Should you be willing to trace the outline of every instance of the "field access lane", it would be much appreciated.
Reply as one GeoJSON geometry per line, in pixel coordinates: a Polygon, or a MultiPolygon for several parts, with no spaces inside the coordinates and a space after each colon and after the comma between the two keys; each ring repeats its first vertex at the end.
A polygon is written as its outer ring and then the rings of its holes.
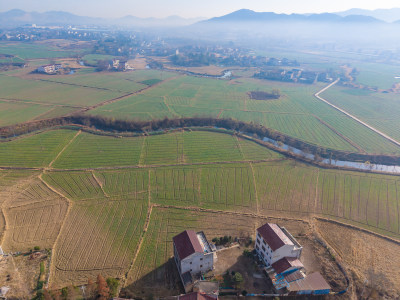
{"type": "Polygon", "coordinates": [[[316,98],[326,103],[332,107],[358,122],[364,126],[368,128],[377,133],[386,139],[395,144],[400,147],[400,142],[394,139],[370,125],[359,119],[355,116],[346,111],[331,103],[325,99],[320,96],[320,94],[324,92],[328,89],[336,84],[341,80],[337,78],[337,80],[327,86],[315,94],[314,95],[316,98]]]}

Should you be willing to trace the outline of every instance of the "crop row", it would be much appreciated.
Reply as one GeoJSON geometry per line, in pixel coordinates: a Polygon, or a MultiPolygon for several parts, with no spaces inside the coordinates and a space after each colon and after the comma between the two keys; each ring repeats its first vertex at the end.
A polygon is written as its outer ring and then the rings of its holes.
{"type": "Polygon", "coordinates": [[[143,229],[146,214],[147,206],[144,202],[139,203],[128,198],[111,201],[105,201],[101,202],[93,201],[84,205],[78,205],[74,206],[69,217],[66,221],[64,228],[60,234],[62,238],[57,246],[55,250],[55,264],[58,269],[71,272],[75,272],[91,270],[101,270],[105,271],[109,269],[118,270],[121,276],[123,272],[129,266],[129,262],[132,258],[141,233],[143,229]]]}
{"type": "Polygon", "coordinates": [[[124,138],[119,138],[99,136],[85,133],[81,133],[65,150],[58,158],[53,165],[56,168],[90,168],[112,166],[154,165],[188,163],[231,161],[239,161],[256,159],[264,160],[282,157],[277,153],[272,151],[253,142],[245,140],[238,140],[237,138],[227,134],[197,131],[188,132],[175,132],[167,134],[144,137],[124,138]]]}

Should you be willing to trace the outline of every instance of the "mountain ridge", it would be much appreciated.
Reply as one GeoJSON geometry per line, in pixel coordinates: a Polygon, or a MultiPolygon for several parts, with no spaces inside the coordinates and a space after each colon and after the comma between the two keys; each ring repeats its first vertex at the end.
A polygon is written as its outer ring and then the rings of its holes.
{"type": "Polygon", "coordinates": [[[293,22],[345,22],[370,23],[386,23],[383,21],[370,16],[358,15],[354,15],[340,16],[336,14],[332,13],[310,14],[279,14],[272,12],[257,12],[247,9],[241,9],[225,15],[224,16],[216,17],[206,20],[199,22],[202,23],[229,22],[274,22],[278,21],[293,22]]]}

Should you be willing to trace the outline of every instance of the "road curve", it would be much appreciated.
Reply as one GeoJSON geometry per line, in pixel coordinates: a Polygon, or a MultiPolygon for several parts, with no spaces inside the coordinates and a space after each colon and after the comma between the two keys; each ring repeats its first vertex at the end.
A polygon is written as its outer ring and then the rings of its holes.
{"type": "Polygon", "coordinates": [[[395,144],[400,147],[400,142],[394,139],[370,125],[359,119],[353,115],[333,104],[328,101],[320,96],[319,95],[334,85],[339,82],[340,79],[337,79],[337,80],[327,86],[318,92],[313,95],[318,99],[322,101],[339,111],[358,122],[364,126],[377,133],[386,139],[395,144]]]}

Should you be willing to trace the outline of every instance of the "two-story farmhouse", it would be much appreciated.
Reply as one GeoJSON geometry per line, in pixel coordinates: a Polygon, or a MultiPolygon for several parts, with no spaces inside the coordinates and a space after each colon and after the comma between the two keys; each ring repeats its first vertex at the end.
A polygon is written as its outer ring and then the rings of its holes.
{"type": "Polygon", "coordinates": [[[301,255],[302,251],[302,247],[295,239],[285,228],[273,223],[267,223],[257,229],[257,235],[255,244],[255,248],[258,255],[262,260],[265,264],[268,267],[282,259],[285,259],[285,264],[290,265],[298,265],[302,263],[298,259],[301,255]]]}
{"type": "Polygon", "coordinates": [[[193,282],[193,278],[199,275],[207,272],[213,269],[214,257],[211,247],[203,232],[196,232],[192,230],[186,230],[173,238],[174,254],[175,261],[183,284],[186,290],[190,290],[193,282]]]}

